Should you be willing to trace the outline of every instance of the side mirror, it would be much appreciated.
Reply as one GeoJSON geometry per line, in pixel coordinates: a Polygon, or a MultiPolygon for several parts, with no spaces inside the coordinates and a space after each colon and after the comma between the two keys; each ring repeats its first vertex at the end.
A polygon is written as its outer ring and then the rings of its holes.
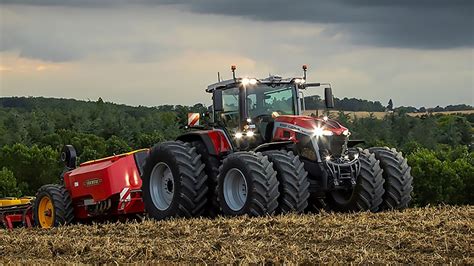
{"type": "Polygon", "coordinates": [[[305,111],[306,110],[305,101],[305,96],[303,92],[304,91],[299,91],[299,99],[300,101],[301,111],[305,111]]]}
{"type": "Polygon", "coordinates": [[[330,87],[326,87],[325,90],[325,102],[326,108],[334,108],[334,100],[332,92],[332,89],[330,87]]]}
{"type": "Polygon", "coordinates": [[[222,90],[215,90],[213,93],[213,107],[215,112],[219,112],[223,111],[223,105],[222,94],[222,90]]]}

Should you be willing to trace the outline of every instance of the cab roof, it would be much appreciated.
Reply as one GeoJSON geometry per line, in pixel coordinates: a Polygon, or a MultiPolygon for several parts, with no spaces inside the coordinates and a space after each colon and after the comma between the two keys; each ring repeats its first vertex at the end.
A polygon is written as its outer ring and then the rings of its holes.
{"type": "MultiPolygon", "coordinates": [[[[240,77],[235,79],[226,80],[212,84],[207,87],[206,92],[211,93],[216,90],[219,89],[227,89],[225,88],[233,87],[233,85],[240,84],[244,78],[240,77]]],[[[277,84],[275,83],[287,84],[291,83],[296,79],[301,79],[301,77],[283,78],[280,76],[272,75],[268,77],[263,79],[255,79],[261,84],[277,84]]]]}

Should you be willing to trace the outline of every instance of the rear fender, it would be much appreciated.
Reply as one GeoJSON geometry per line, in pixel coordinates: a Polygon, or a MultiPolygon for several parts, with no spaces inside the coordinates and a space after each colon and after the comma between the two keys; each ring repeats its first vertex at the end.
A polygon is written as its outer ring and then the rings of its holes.
{"type": "Polygon", "coordinates": [[[229,139],[223,130],[217,129],[211,130],[201,130],[191,131],[184,134],[178,137],[177,140],[185,142],[202,141],[206,147],[210,155],[219,156],[230,152],[233,150],[232,145],[229,139]]]}

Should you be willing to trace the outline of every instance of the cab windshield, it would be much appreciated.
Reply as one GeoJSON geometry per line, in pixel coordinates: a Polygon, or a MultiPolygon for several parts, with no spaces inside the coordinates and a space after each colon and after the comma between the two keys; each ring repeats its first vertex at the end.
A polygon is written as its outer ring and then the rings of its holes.
{"type": "Polygon", "coordinates": [[[293,84],[274,84],[270,85],[262,84],[255,86],[247,87],[246,92],[247,113],[250,118],[252,118],[264,115],[271,115],[276,112],[279,115],[292,115],[296,114],[295,106],[296,108],[296,91],[293,84]]]}
{"type": "Polygon", "coordinates": [[[296,87],[292,84],[282,84],[270,84],[272,85],[261,84],[245,87],[241,86],[229,88],[222,91],[222,105],[223,109],[216,114],[219,121],[223,123],[228,130],[233,133],[241,130],[247,122],[247,119],[251,119],[252,123],[256,125],[257,132],[264,134],[268,125],[277,115],[295,115],[297,111],[297,106],[296,87]]]}

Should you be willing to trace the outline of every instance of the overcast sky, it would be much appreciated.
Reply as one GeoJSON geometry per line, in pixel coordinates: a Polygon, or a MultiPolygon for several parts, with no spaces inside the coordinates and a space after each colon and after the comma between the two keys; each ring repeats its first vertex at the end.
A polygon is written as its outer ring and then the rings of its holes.
{"type": "Polygon", "coordinates": [[[308,80],[316,82],[332,82],[335,97],[354,97],[380,101],[385,105],[391,97],[396,105],[431,106],[463,103],[474,105],[474,1],[470,0],[331,0],[323,1],[241,0],[162,1],[142,0],[0,0],[0,96],[45,96],[95,100],[100,97],[107,101],[135,105],[145,105],[210,103],[210,96],[203,92],[207,85],[216,81],[218,70],[224,78],[231,78],[230,65],[235,64],[239,76],[267,77],[269,73],[285,76],[301,76],[301,64],[309,64],[308,80]]]}

